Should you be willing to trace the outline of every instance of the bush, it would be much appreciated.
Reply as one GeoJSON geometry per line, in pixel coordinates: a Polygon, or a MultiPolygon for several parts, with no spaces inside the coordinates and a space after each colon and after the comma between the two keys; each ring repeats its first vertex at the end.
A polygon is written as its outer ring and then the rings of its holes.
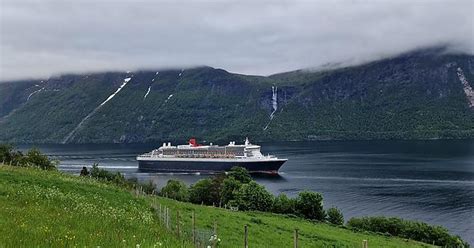
{"type": "MultiPolygon", "coordinates": [[[[120,172],[113,172],[102,169],[99,168],[97,163],[94,163],[89,173],[91,177],[95,178],[99,180],[110,182],[115,184],[121,186],[129,188],[133,188],[137,184],[127,181],[125,178],[120,172]]],[[[84,167],[82,171],[81,169],[81,174],[86,173],[87,169],[84,172],[84,167]]]]}
{"type": "Polygon", "coordinates": [[[273,195],[266,190],[262,185],[260,185],[253,181],[247,184],[243,184],[237,193],[236,198],[237,207],[242,210],[249,210],[268,211],[271,209],[273,201],[273,195]]]}
{"type": "Polygon", "coordinates": [[[87,168],[87,167],[84,166],[81,170],[80,172],[80,176],[89,176],[89,172],[87,168]]]}
{"type": "Polygon", "coordinates": [[[128,184],[124,176],[119,172],[114,172],[116,173],[109,172],[112,176],[110,181],[111,181],[116,184],[119,185],[127,186],[128,184]]]}
{"type": "Polygon", "coordinates": [[[323,199],[320,193],[311,192],[307,191],[299,192],[296,202],[296,212],[301,216],[308,219],[316,220],[321,221],[325,220],[325,213],[323,207],[323,199]]]}
{"type": "Polygon", "coordinates": [[[344,223],[344,218],[342,213],[338,208],[334,207],[327,209],[327,221],[333,224],[338,225],[343,225],[344,223]]]}
{"type": "Polygon", "coordinates": [[[149,194],[155,194],[156,190],[156,186],[153,182],[153,180],[152,182],[151,180],[146,183],[142,184],[135,184],[136,186],[140,186],[144,193],[149,194]]]}
{"type": "Polygon", "coordinates": [[[296,204],[296,200],[294,199],[289,198],[284,194],[279,194],[274,200],[273,206],[272,208],[272,212],[276,213],[287,214],[294,214],[295,212],[296,204]]]}
{"type": "Polygon", "coordinates": [[[161,189],[160,195],[166,197],[180,201],[188,201],[189,197],[189,194],[188,189],[185,184],[180,181],[172,179],[168,180],[167,185],[161,189]]]}
{"type": "Polygon", "coordinates": [[[206,205],[210,205],[213,203],[211,195],[211,191],[212,183],[211,179],[207,178],[208,179],[202,179],[190,187],[189,192],[189,201],[193,203],[200,204],[202,203],[206,205]]]}
{"type": "Polygon", "coordinates": [[[234,178],[242,183],[248,183],[252,181],[252,179],[249,173],[246,169],[242,167],[235,166],[233,167],[232,167],[229,173],[229,176],[234,177],[234,178]]]}
{"type": "MultiPolygon", "coordinates": [[[[116,177],[117,176],[113,173],[106,170],[102,169],[99,168],[97,163],[94,163],[90,171],[90,176],[97,179],[102,180],[109,181],[113,181],[116,177]]],[[[120,174],[119,171],[118,174],[120,174]]]]}
{"type": "Polygon", "coordinates": [[[114,172],[108,171],[104,169],[99,168],[97,163],[94,163],[92,167],[89,172],[86,167],[83,167],[80,173],[81,176],[89,176],[96,179],[103,181],[109,182],[128,189],[139,189],[147,194],[154,194],[156,191],[156,185],[151,181],[147,181],[149,182],[143,184],[138,182],[136,178],[131,178],[127,180],[124,175],[119,172],[114,172]]]}
{"type": "Polygon", "coordinates": [[[447,229],[439,226],[432,226],[422,222],[404,220],[399,218],[391,217],[390,218],[384,217],[364,217],[362,218],[351,218],[347,223],[349,227],[358,230],[386,233],[391,235],[436,245],[446,247],[469,247],[469,244],[465,242],[458,236],[450,235],[447,229]]]}

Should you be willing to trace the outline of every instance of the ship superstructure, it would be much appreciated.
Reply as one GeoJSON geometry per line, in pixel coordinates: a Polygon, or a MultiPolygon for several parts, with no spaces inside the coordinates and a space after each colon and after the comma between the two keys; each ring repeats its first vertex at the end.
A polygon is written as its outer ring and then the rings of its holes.
{"type": "Polygon", "coordinates": [[[202,145],[197,143],[195,139],[190,139],[187,145],[180,145],[174,146],[169,143],[165,143],[159,148],[147,153],[137,156],[139,164],[139,169],[144,170],[158,171],[189,172],[208,172],[229,170],[234,166],[240,166],[245,168],[251,172],[258,172],[277,173],[279,169],[288,159],[280,159],[271,155],[264,156],[260,150],[261,146],[251,144],[247,138],[244,144],[237,144],[233,141],[225,146],[211,145],[202,145]]]}

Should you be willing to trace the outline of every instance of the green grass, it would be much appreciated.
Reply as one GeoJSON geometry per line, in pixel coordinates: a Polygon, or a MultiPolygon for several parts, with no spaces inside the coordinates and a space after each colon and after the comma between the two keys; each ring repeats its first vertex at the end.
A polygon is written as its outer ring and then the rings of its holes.
{"type": "Polygon", "coordinates": [[[158,198],[156,203],[171,209],[173,218],[177,209],[180,212],[182,229],[191,230],[192,222],[192,212],[195,211],[197,229],[203,229],[212,230],[214,221],[217,221],[217,230],[218,236],[221,240],[220,247],[237,247],[243,245],[244,229],[244,225],[248,225],[249,241],[249,247],[293,247],[293,236],[295,227],[299,229],[299,243],[301,247],[362,247],[362,240],[368,240],[369,247],[432,247],[431,245],[370,233],[355,232],[351,230],[323,223],[316,223],[298,218],[275,214],[258,212],[237,212],[224,209],[207,206],[203,206],[175,201],[170,199],[162,198],[158,198]]]}
{"type": "Polygon", "coordinates": [[[221,242],[219,247],[243,247],[244,224],[249,226],[249,247],[292,247],[294,229],[299,228],[299,243],[301,247],[361,247],[362,240],[368,240],[369,247],[430,247],[430,245],[369,233],[362,233],[321,223],[313,223],[302,219],[267,213],[253,212],[236,212],[228,210],[179,202],[164,198],[145,196],[137,196],[123,189],[87,178],[75,177],[58,172],[42,171],[37,169],[0,166],[0,231],[0,247],[68,247],[134,247],[138,244],[142,247],[192,247],[189,242],[184,242],[175,236],[176,218],[176,210],[180,212],[180,229],[183,236],[190,237],[192,212],[195,212],[197,230],[205,232],[203,240],[212,232],[214,220],[217,222],[217,232],[221,242]],[[173,231],[168,231],[161,225],[157,214],[153,212],[151,206],[169,207],[173,231]]]}
{"type": "Polygon", "coordinates": [[[0,166],[0,247],[98,247],[134,247],[138,244],[143,247],[178,247],[182,243],[172,234],[158,225],[148,203],[142,198],[134,197],[131,193],[113,186],[98,182],[92,179],[75,177],[56,172],[5,166],[0,166]]]}

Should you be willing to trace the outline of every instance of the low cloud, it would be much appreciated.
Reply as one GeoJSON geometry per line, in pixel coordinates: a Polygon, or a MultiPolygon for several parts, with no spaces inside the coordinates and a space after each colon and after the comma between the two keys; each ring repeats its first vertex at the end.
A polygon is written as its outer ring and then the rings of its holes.
{"type": "Polygon", "coordinates": [[[96,1],[0,0],[0,80],[6,80],[35,77],[46,77],[60,73],[111,70],[131,70],[144,68],[185,67],[196,65],[208,65],[239,73],[265,75],[296,69],[317,67],[328,63],[368,61],[418,48],[442,44],[447,44],[462,52],[474,54],[474,19],[472,13],[474,2],[470,0],[441,1],[415,0],[388,1],[382,0],[290,1],[138,1],[126,0],[116,1],[102,0],[96,1]]]}

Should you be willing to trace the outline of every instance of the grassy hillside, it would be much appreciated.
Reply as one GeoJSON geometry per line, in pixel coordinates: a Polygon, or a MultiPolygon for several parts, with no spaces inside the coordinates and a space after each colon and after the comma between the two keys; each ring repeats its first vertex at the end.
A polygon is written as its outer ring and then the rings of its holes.
{"type": "Polygon", "coordinates": [[[193,247],[190,243],[178,239],[176,235],[176,210],[180,212],[180,232],[182,237],[191,230],[191,217],[193,210],[196,217],[196,228],[204,241],[212,231],[214,221],[217,221],[217,232],[221,242],[219,247],[238,247],[243,245],[243,226],[248,225],[250,247],[291,247],[294,228],[300,228],[299,242],[302,247],[360,247],[363,239],[368,240],[370,247],[430,247],[429,245],[367,233],[359,233],[326,224],[317,224],[300,219],[265,213],[253,212],[235,212],[223,209],[189,204],[158,197],[138,197],[122,189],[87,178],[76,177],[55,172],[5,166],[0,166],[0,231],[0,246],[15,247],[49,246],[54,247],[74,246],[87,247],[134,247],[138,244],[142,247],[193,247]],[[170,231],[163,227],[157,213],[152,211],[151,205],[157,209],[166,207],[170,208],[170,231]]]}
{"type": "Polygon", "coordinates": [[[212,229],[214,221],[216,221],[218,236],[221,240],[222,247],[235,247],[243,245],[244,225],[248,225],[249,239],[249,247],[292,247],[293,243],[293,237],[295,228],[299,228],[299,243],[301,247],[361,247],[362,240],[367,240],[370,247],[432,247],[429,245],[380,235],[365,233],[360,233],[327,224],[311,222],[303,219],[268,213],[254,212],[235,212],[228,210],[218,208],[202,206],[179,202],[161,197],[158,201],[162,206],[166,206],[175,211],[179,210],[182,221],[183,229],[191,230],[192,220],[192,212],[195,212],[197,227],[203,229],[212,229]]]}
{"type": "Polygon", "coordinates": [[[114,186],[103,184],[91,179],[67,176],[59,172],[4,166],[0,166],[0,231],[0,247],[99,247],[134,247],[138,244],[144,247],[177,247],[183,243],[165,229],[158,225],[154,215],[150,210],[149,204],[144,199],[135,197],[131,194],[114,186]]]}

